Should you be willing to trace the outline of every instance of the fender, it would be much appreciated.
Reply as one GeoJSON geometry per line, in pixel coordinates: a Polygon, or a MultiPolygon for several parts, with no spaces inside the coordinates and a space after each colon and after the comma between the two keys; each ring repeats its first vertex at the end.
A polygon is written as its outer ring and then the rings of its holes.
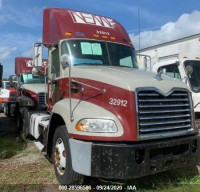
{"type": "Polygon", "coordinates": [[[30,107],[34,106],[34,101],[30,98],[26,96],[22,95],[17,98],[17,102],[18,102],[20,107],[30,107]]]}
{"type": "Polygon", "coordinates": [[[52,110],[52,113],[55,114],[59,115],[63,120],[68,130],[67,130],[69,134],[78,135],[107,137],[119,137],[123,135],[124,131],[124,130],[119,120],[114,114],[103,108],[97,105],[85,101],[81,101],[77,99],[71,99],[72,105],[72,114],[74,119],[72,122],[70,119],[70,99],[63,99],[55,104],[52,110]],[[116,124],[118,131],[115,133],[98,133],[84,132],[80,132],[76,130],[76,126],[79,121],[86,118],[91,118],[108,119],[113,120],[116,124]]]}
{"type": "Polygon", "coordinates": [[[47,139],[45,144],[46,146],[46,153],[50,160],[52,152],[52,146],[53,136],[55,131],[57,127],[62,125],[66,125],[68,134],[69,134],[69,138],[75,138],[80,139],[87,140],[98,140],[105,141],[120,140],[121,136],[124,134],[124,130],[119,120],[115,115],[108,111],[103,108],[91,103],[74,99],[71,100],[74,120],[75,121],[71,122],[70,117],[70,100],[68,99],[63,99],[55,104],[52,110],[50,121],[47,132],[47,139]],[[118,132],[114,133],[96,133],[82,132],[78,132],[75,127],[79,120],[83,119],[85,118],[93,118],[110,119],[114,121],[115,122],[118,129],[118,132]]]}

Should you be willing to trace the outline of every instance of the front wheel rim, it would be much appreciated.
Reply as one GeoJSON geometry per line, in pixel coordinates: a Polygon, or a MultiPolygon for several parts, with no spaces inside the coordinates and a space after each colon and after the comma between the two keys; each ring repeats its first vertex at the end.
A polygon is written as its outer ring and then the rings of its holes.
{"type": "Polygon", "coordinates": [[[54,150],[54,163],[59,174],[62,175],[65,173],[66,165],[66,153],[63,140],[60,138],[59,137],[56,141],[55,147],[54,150]]]}

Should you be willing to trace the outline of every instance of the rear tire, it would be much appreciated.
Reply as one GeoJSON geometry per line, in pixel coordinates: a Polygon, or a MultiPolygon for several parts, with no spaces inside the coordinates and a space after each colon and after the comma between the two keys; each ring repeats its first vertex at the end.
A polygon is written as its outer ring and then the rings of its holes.
{"type": "Polygon", "coordinates": [[[84,181],[83,180],[84,177],[81,175],[73,171],[71,159],[71,156],[69,144],[69,137],[68,135],[66,126],[59,126],[56,130],[54,135],[53,142],[53,151],[52,153],[54,166],[55,174],[59,183],[62,184],[79,184],[84,181]]]}
{"type": "Polygon", "coordinates": [[[22,127],[22,128],[24,135],[25,138],[29,138],[29,123],[28,112],[28,108],[24,108],[23,113],[23,117],[22,122],[23,120],[22,127]]]}
{"type": "Polygon", "coordinates": [[[16,114],[17,128],[17,132],[22,132],[22,124],[23,124],[21,112],[20,114],[19,110],[17,114],[16,114]]]}
{"type": "Polygon", "coordinates": [[[7,117],[11,117],[10,109],[10,105],[9,104],[5,104],[4,109],[4,113],[7,117]]]}

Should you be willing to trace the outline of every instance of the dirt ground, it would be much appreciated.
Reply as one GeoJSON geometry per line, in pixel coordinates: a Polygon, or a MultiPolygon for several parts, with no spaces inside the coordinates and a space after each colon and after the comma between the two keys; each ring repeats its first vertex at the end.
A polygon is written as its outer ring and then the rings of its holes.
{"type": "MultiPolygon", "coordinates": [[[[52,165],[44,156],[35,146],[33,142],[29,141],[23,141],[20,134],[16,133],[16,122],[11,118],[6,118],[1,112],[0,117],[0,138],[7,140],[11,143],[11,139],[16,141],[16,144],[19,140],[20,145],[22,141],[22,146],[17,154],[12,156],[8,158],[0,158],[0,192],[15,191],[46,191],[51,192],[58,191],[58,183],[54,175],[54,170],[52,165]]],[[[17,148],[15,145],[13,150],[17,148]]],[[[5,150],[3,149],[0,148],[0,150],[5,150]]]]}
{"type": "MultiPolygon", "coordinates": [[[[21,134],[17,133],[16,122],[13,118],[8,118],[2,113],[0,113],[0,192],[55,192],[60,191],[58,187],[61,187],[57,181],[56,177],[55,177],[53,165],[46,159],[43,153],[38,150],[35,146],[34,142],[27,140],[25,141],[21,134]],[[5,154],[2,152],[6,151],[5,154]]],[[[91,179],[86,178],[86,183],[90,183],[91,179]]],[[[95,179],[92,180],[96,183],[95,179]]]]}

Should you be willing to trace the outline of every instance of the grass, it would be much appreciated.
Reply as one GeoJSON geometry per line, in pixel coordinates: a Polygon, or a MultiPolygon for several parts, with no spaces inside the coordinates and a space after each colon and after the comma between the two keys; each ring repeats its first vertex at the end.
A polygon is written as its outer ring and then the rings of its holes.
{"type": "MultiPolygon", "coordinates": [[[[21,192],[26,191],[34,192],[43,191],[50,186],[51,189],[54,188],[53,191],[56,191],[57,187],[55,186],[58,184],[55,177],[53,168],[52,164],[48,161],[46,159],[34,146],[33,142],[24,141],[21,137],[13,139],[12,137],[13,141],[9,140],[12,139],[8,137],[6,141],[2,139],[0,140],[1,146],[4,146],[4,152],[1,151],[0,168],[0,192],[21,192]]],[[[47,190],[50,191],[52,190],[47,190]]]]}
{"type": "Polygon", "coordinates": [[[88,185],[89,181],[92,186],[98,185],[122,185],[123,187],[123,191],[129,191],[131,190],[126,190],[124,189],[128,187],[126,186],[130,186],[137,189],[134,191],[144,192],[200,192],[200,175],[196,166],[189,166],[191,167],[186,167],[168,171],[156,174],[132,180],[122,181],[121,180],[115,181],[110,181],[94,179],[92,180],[91,181],[89,177],[86,182],[88,185]]]}
{"type": "Polygon", "coordinates": [[[18,165],[6,167],[4,167],[4,171],[1,171],[1,175],[0,182],[2,185],[11,184],[30,184],[34,185],[43,184],[51,184],[52,180],[55,178],[53,172],[52,165],[47,161],[42,160],[41,162],[29,164],[18,165]]]}
{"type": "Polygon", "coordinates": [[[19,134],[16,133],[16,131],[12,130],[9,129],[9,130],[0,131],[0,160],[9,158],[19,153],[26,148],[26,144],[28,144],[22,138],[19,134]]]}
{"type": "MultiPolygon", "coordinates": [[[[58,184],[55,177],[53,167],[39,151],[35,148],[33,143],[28,140],[24,140],[23,135],[17,133],[14,125],[9,125],[9,121],[1,127],[0,132],[0,192],[17,192],[30,191],[30,192],[34,191],[38,192],[39,191],[44,191],[48,188],[52,189],[46,191],[52,191],[50,190],[56,191],[57,187],[54,187],[58,184]]],[[[4,121],[8,121],[6,118],[4,121]]]]}
{"type": "Polygon", "coordinates": [[[27,164],[4,167],[3,171],[1,171],[0,182],[0,191],[11,192],[31,191],[29,192],[35,191],[35,192],[39,191],[43,191],[43,189],[51,186],[55,188],[57,187],[52,185],[58,184],[55,178],[52,166],[46,159],[44,159],[39,162],[35,163],[27,164]]]}
{"type": "Polygon", "coordinates": [[[153,191],[158,191],[169,192],[167,191],[174,192],[180,192],[178,191],[185,192],[195,192],[200,191],[200,176],[198,172],[198,170],[196,166],[190,166],[192,167],[187,167],[168,171],[154,175],[137,179],[135,180],[135,184],[138,189],[139,190],[143,192],[148,191],[148,192],[153,191]]]}

